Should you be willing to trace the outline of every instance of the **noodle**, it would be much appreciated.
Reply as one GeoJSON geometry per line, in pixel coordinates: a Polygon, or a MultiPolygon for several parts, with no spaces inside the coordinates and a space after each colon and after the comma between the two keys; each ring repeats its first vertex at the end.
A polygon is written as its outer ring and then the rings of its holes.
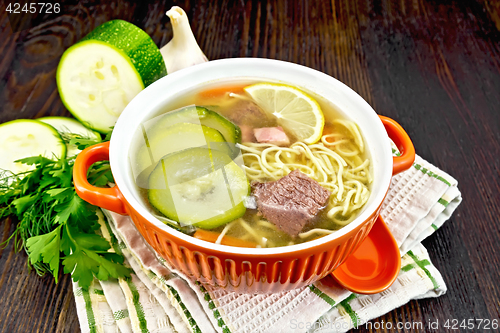
{"type": "Polygon", "coordinates": [[[218,237],[215,242],[217,244],[221,244],[221,242],[226,233],[228,232],[232,224],[233,223],[230,223],[226,225],[223,230],[218,237]]]}
{"type": "Polygon", "coordinates": [[[262,227],[266,227],[273,230],[274,231],[276,231],[277,230],[275,225],[274,224],[269,222],[265,220],[259,220],[257,223],[257,225],[264,226],[262,227]]]}
{"type": "MultiPolygon", "coordinates": [[[[332,193],[326,208],[326,216],[339,226],[345,225],[352,221],[360,210],[368,200],[370,192],[368,187],[372,180],[369,168],[370,160],[361,158],[364,148],[364,144],[358,128],[354,122],[337,119],[332,122],[346,128],[349,137],[340,133],[327,134],[323,135],[318,143],[307,145],[301,142],[295,142],[289,147],[282,147],[271,144],[255,143],[239,144],[245,164],[244,168],[249,179],[264,182],[277,180],[297,169],[306,174],[332,193]]],[[[332,230],[317,228],[300,234],[299,238],[306,238],[314,234],[329,234],[332,230]]],[[[269,225],[258,222],[262,226],[270,227],[269,225]]],[[[250,229],[250,225],[245,225],[245,229],[250,229]]],[[[260,237],[254,234],[255,239],[260,237]]]]}
{"type": "Polygon", "coordinates": [[[332,230],[316,228],[303,233],[301,233],[297,236],[300,238],[304,239],[309,237],[315,234],[323,234],[321,235],[330,234],[336,231],[332,230]]]}

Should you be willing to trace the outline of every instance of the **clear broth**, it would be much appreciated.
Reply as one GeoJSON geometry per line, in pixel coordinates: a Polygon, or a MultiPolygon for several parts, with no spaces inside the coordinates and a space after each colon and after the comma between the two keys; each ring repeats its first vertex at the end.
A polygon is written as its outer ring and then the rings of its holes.
{"type": "MultiPolygon", "coordinates": [[[[223,91],[243,96],[247,95],[242,89],[249,85],[261,82],[269,82],[269,80],[245,79],[219,81],[204,85],[185,92],[174,101],[170,102],[153,115],[152,119],[163,114],[188,106],[203,106],[222,115],[240,127],[245,126],[252,128],[272,127],[279,126],[276,119],[266,116],[262,116],[250,109],[254,107],[245,98],[229,97],[223,91]]],[[[259,222],[264,219],[256,209],[247,208],[246,213],[240,218],[258,233],[267,238],[269,247],[283,246],[305,242],[323,236],[317,234],[304,239],[293,237],[281,231],[271,230],[267,224],[259,222]]],[[[354,140],[350,132],[343,127],[332,124],[333,119],[349,119],[340,109],[331,102],[305,89],[297,87],[317,100],[325,116],[325,126],[322,134],[336,132],[349,139],[354,140]]],[[[303,232],[316,228],[336,230],[343,227],[335,223],[327,217],[327,209],[323,209],[304,227],[303,232]]],[[[188,234],[192,234],[196,228],[188,226],[178,227],[166,218],[149,203],[148,198],[148,190],[139,184],[137,189],[145,204],[155,216],[167,224],[188,234]]],[[[248,231],[240,226],[231,228],[227,231],[226,236],[249,240],[248,231]]],[[[360,155],[362,159],[371,159],[366,151],[360,155]]],[[[210,230],[216,232],[222,232],[225,225],[210,230]]],[[[297,140],[287,132],[291,145],[297,140]]],[[[132,164],[136,163],[132,152],[130,159],[132,164]]],[[[361,209],[354,214],[358,215],[364,209],[361,209]]],[[[141,132],[135,134],[141,137],[141,132]]],[[[365,185],[370,189],[370,184],[365,185]]],[[[130,151],[134,152],[135,147],[130,151]]],[[[149,169],[146,174],[152,171],[149,169]]]]}

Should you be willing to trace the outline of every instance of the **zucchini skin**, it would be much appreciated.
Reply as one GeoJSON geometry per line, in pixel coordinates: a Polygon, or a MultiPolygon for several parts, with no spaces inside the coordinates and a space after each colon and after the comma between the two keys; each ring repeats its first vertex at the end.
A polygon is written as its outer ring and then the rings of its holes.
{"type": "Polygon", "coordinates": [[[103,23],[96,28],[77,43],[90,40],[95,40],[103,42],[114,47],[128,56],[142,79],[145,87],[149,85],[167,74],[166,67],[162,56],[157,46],[148,34],[133,24],[123,20],[114,20],[103,23]],[[153,48],[157,52],[150,52],[153,48]]]}

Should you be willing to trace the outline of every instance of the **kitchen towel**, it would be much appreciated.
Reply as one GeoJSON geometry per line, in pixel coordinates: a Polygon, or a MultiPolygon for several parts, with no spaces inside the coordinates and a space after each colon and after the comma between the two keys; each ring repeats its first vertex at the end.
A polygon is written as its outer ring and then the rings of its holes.
{"type": "Polygon", "coordinates": [[[358,295],[345,290],[329,277],[303,288],[269,295],[237,294],[217,288],[205,287],[184,277],[181,273],[167,266],[166,262],[153,251],[137,230],[129,217],[105,211],[106,218],[101,218],[101,232],[113,246],[114,251],[122,253],[127,263],[133,270],[132,278],[112,281],[94,281],[90,289],[83,289],[74,284],[74,293],[82,332],[271,332],[345,332],[382,315],[414,299],[440,296],[446,292],[446,285],[437,269],[432,265],[428,253],[420,242],[442,226],[461,202],[461,194],[457,187],[457,181],[444,172],[417,156],[412,168],[393,177],[389,191],[383,204],[381,214],[400,247],[402,258],[401,271],[395,283],[384,292],[373,295],[358,295]]]}

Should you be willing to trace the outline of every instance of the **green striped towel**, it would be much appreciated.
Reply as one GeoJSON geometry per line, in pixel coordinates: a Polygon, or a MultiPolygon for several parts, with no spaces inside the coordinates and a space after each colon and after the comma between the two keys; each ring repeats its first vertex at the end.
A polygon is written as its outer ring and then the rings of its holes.
{"type": "Polygon", "coordinates": [[[381,213],[400,246],[402,256],[402,268],[396,282],[387,290],[379,294],[366,296],[353,294],[339,286],[332,278],[328,277],[310,286],[286,292],[267,295],[234,294],[221,289],[206,287],[191,281],[167,266],[146,243],[128,217],[105,211],[108,223],[103,218],[101,231],[117,251],[121,251],[135,273],[130,280],[101,282],[95,281],[89,290],[83,290],[74,284],[74,293],[82,332],[300,332],[344,332],[382,315],[414,299],[439,296],[446,292],[446,286],[440,274],[432,264],[427,252],[420,242],[434,232],[446,221],[461,202],[461,195],[453,178],[417,156],[415,163],[411,169],[394,177],[381,213]]]}

